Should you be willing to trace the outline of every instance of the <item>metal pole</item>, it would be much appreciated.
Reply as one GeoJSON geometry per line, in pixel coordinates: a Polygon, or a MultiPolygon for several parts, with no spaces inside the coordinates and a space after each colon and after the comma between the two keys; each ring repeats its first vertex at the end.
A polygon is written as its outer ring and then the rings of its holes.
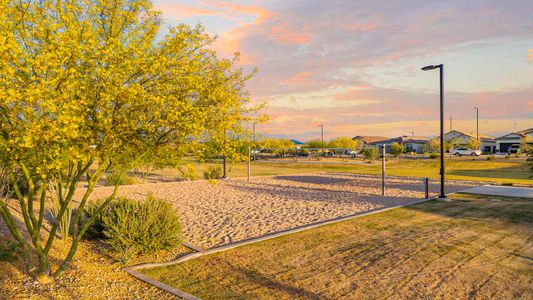
{"type": "Polygon", "coordinates": [[[251,146],[248,146],[248,171],[247,182],[250,182],[251,170],[251,146]]]}
{"type": "Polygon", "coordinates": [[[429,178],[426,177],[424,180],[425,184],[425,199],[429,199],[429,178]]]}
{"type": "Polygon", "coordinates": [[[439,67],[440,73],[440,164],[441,186],[439,198],[446,198],[445,189],[445,177],[444,144],[444,97],[443,88],[444,90],[443,81],[443,66],[442,63],[439,67]]]}
{"type": "Polygon", "coordinates": [[[476,111],[476,134],[477,132],[476,137],[479,142],[479,108],[477,107],[475,107],[476,111]]]}
{"type": "Polygon", "coordinates": [[[449,123],[450,127],[450,133],[452,130],[452,117],[450,114],[450,125],[449,123]]]}
{"type": "Polygon", "coordinates": [[[227,171],[226,173],[227,167],[226,169],[227,162],[226,157],[227,156],[223,155],[223,177],[224,179],[227,178],[227,171]]]}
{"type": "Polygon", "coordinates": [[[382,145],[382,196],[385,196],[385,168],[386,168],[385,164],[386,146],[384,145],[382,145]]]}
{"type": "Polygon", "coordinates": [[[321,141],[323,144],[324,140],[324,126],[323,124],[319,125],[321,126],[321,141]]]}

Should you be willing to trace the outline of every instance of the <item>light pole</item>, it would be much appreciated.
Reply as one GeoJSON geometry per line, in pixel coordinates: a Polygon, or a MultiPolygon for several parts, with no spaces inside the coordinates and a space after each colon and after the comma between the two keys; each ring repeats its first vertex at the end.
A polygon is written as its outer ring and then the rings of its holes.
{"type": "Polygon", "coordinates": [[[439,68],[440,82],[440,165],[441,185],[439,198],[443,200],[447,199],[445,192],[445,176],[444,153],[444,105],[443,82],[443,65],[441,64],[439,65],[432,65],[426,66],[422,68],[423,71],[427,71],[439,68]]]}
{"type": "Polygon", "coordinates": [[[478,107],[474,107],[474,108],[476,111],[476,137],[479,142],[479,109],[478,107]]]}
{"type": "Polygon", "coordinates": [[[324,126],[323,124],[318,124],[320,125],[316,125],[321,127],[321,141],[323,144],[324,140],[324,126]]]}

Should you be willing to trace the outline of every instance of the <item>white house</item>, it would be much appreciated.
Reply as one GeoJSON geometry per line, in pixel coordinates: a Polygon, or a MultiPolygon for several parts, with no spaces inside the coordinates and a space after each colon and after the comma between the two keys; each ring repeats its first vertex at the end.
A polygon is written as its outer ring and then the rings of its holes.
{"type": "MultiPolygon", "coordinates": [[[[454,149],[458,146],[467,146],[472,139],[476,139],[476,135],[474,134],[464,132],[456,130],[452,130],[444,135],[444,141],[455,140],[454,145],[454,149]]],[[[479,134],[480,144],[480,150],[487,153],[495,153],[497,146],[496,140],[492,137],[483,134],[479,134]]]]}
{"type": "Polygon", "coordinates": [[[525,138],[528,139],[529,143],[533,144],[533,128],[529,128],[518,132],[510,133],[500,137],[496,138],[496,148],[498,152],[507,152],[507,151],[511,145],[518,145],[523,141],[521,140],[525,138]]]}

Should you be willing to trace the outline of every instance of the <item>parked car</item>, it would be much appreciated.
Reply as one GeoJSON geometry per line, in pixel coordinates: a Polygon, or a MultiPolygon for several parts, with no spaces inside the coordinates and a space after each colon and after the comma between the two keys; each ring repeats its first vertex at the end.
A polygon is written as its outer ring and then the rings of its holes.
{"type": "Polygon", "coordinates": [[[356,155],[357,153],[357,151],[355,150],[347,149],[345,152],[346,155],[356,155]]]}
{"type": "Polygon", "coordinates": [[[465,155],[472,156],[478,156],[482,154],[481,150],[476,150],[460,147],[461,148],[457,148],[452,151],[452,155],[457,156],[461,156],[465,155]]]}
{"type": "Polygon", "coordinates": [[[511,145],[508,150],[508,154],[520,154],[521,152],[521,150],[520,145],[511,145]]]}

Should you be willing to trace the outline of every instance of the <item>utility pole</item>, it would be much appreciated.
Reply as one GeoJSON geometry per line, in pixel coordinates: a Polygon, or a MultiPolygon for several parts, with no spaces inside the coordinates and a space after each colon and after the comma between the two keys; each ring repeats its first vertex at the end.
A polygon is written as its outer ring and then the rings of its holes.
{"type": "Polygon", "coordinates": [[[321,141],[323,144],[324,140],[324,126],[323,124],[318,124],[320,125],[316,125],[321,127],[321,141]]]}
{"type": "Polygon", "coordinates": [[[474,108],[476,111],[476,137],[479,142],[479,109],[478,107],[474,107],[474,108]]]}
{"type": "Polygon", "coordinates": [[[450,133],[452,130],[452,117],[450,114],[450,124],[449,122],[450,129],[450,133]]]}

